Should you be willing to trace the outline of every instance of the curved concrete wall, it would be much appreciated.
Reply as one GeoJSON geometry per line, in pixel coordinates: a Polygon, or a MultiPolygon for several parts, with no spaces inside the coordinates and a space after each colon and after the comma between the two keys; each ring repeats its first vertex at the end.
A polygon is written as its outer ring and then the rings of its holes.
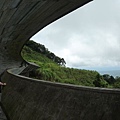
{"type": "MultiPolygon", "coordinates": [[[[113,90],[90,88],[82,87],[66,85],[35,80],[17,75],[13,74],[10,71],[3,74],[2,78],[7,84],[3,91],[2,98],[2,103],[7,114],[10,120],[89,120],[87,119],[94,120],[120,120],[120,115],[119,117],[120,109],[120,90],[113,90]]],[[[20,52],[25,42],[32,36],[37,32],[50,23],[70,12],[83,5],[93,0],[1,0],[0,3],[0,75],[5,69],[19,67],[22,61],[21,57],[20,52]]],[[[16,71],[16,73],[21,72],[22,69],[16,71]]]]}
{"type": "Polygon", "coordinates": [[[88,2],[92,1],[90,0],[0,0],[0,73],[2,73],[5,69],[10,68],[19,67],[22,60],[20,53],[21,50],[25,42],[28,40],[36,33],[44,27],[52,22],[68,13],[85,4],[88,2]]]}
{"type": "Polygon", "coordinates": [[[48,82],[45,81],[35,80],[17,75],[12,74],[10,70],[4,74],[2,78],[6,83],[7,81],[7,87],[5,87],[3,91],[2,102],[7,113],[10,119],[11,120],[120,120],[120,90],[116,90],[92,88],[75,86],[48,82]]]}

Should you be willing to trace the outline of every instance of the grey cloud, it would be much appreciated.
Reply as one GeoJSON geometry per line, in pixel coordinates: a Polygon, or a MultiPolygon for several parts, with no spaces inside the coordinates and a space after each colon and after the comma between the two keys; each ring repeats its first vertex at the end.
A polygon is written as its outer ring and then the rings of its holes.
{"type": "Polygon", "coordinates": [[[80,8],[66,16],[48,26],[35,36],[32,39],[43,44],[48,47],[48,49],[55,53],[55,54],[65,58],[69,66],[77,67],[78,66],[98,66],[96,65],[103,66],[120,66],[120,53],[119,55],[120,47],[120,37],[119,33],[120,29],[120,13],[119,15],[120,7],[120,1],[118,0],[94,0],[94,1],[80,8]]]}

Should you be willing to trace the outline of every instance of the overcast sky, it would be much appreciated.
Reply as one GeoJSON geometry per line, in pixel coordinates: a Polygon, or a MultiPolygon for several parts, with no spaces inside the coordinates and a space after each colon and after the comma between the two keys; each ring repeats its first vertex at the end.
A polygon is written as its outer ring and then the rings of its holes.
{"type": "Polygon", "coordinates": [[[120,69],[120,15],[120,0],[94,0],[94,1],[78,9],[62,18],[51,24],[42,30],[34,36],[31,39],[35,41],[44,45],[49,49],[49,51],[53,52],[58,56],[62,58],[64,58],[67,63],[66,67],[72,67],[84,69],[106,70],[120,69]]]}

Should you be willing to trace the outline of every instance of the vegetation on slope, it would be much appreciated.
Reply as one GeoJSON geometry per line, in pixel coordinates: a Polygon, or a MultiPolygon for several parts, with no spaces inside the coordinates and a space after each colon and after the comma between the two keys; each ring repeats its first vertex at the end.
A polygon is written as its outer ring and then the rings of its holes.
{"type": "Polygon", "coordinates": [[[30,75],[30,77],[37,78],[35,79],[40,79],[55,82],[67,83],[71,84],[87,86],[104,87],[114,87],[119,88],[120,86],[120,78],[114,79],[114,77],[107,75],[103,75],[105,76],[100,75],[97,71],[83,70],[73,68],[69,68],[65,67],[65,60],[62,64],[59,60],[64,58],[61,58],[57,56],[53,53],[52,53],[43,45],[36,43],[33,41],[29,41],[24,47],[22,51],[22,55],[25,60],[31,62],[33,62],[39,65],[41,67],[35,71],[32,71],[30,75]],[[57,59],[55,62],[55,57],[57,57],[57,59]]]}

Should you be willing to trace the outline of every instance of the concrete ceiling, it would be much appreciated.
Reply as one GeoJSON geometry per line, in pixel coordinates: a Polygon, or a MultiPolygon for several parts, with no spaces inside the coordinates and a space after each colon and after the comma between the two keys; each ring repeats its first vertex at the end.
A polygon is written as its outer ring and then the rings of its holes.
{"type": "Polygon", "coordinates": [[[52,22],[63,16],[72,11],[78,8],[91,1],[93,0],[1,0],[0,3],[0,63],[1,69],[0,67],[0,72],[7,68],[9,68],[14,67],[18,65],[22,59],[20,55],[20,52],[23,46],[27,40],[28,40],[35,34],[40,30],[52,22]]]}

